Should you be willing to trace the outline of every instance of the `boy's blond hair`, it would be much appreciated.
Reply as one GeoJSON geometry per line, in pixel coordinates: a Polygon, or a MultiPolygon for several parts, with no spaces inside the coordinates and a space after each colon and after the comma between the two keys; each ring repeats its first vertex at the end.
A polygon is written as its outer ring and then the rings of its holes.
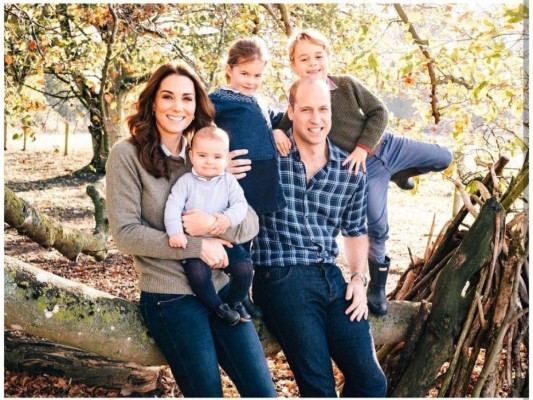
{"type": "Polygon", "coordinates": [[[296,44],[302,41],[308,41],[316,45],[322,46],[326,52],[329,57],[331,47],[329,42],[327,38],[321,33],[313,29],[306,29],[297,32],[293,35],[291,37],[288,42],[288,52],[290,61],[293,62],[294,60],[294,53],[296,44]]]}
{"type": "Polygon", "coordinates": [[[196,138],[202,138],[210,140],[220,140],[224,145],[225,149],[229,150],[229,134],[222,129],[214,126],[210,126],[199,129],[197,132],[195,132],[192,138],[190,144],[191,149],[196,138]]]}

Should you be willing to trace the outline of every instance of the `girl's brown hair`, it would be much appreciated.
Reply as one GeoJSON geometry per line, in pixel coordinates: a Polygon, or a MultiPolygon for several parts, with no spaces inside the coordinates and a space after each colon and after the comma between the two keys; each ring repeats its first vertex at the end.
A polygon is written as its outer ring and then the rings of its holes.
{"type": "Polygon", "coordinates": [[[186,66],[179,64],[165,64],[158,68],[151,76],[136,102],[136,112],[127,118],[127,122],[131,135],[130,142],[136,146],[140,163],[150,174],[157,178],[164,177],[168,179],[170,175],[163,151],[160,146],[161,142],[159,133],[157,129],[155,117],[153,113],[153,105],[162,81],[170,75],[175,74],[189,78],[194,83],[196,107],[194,119],[190,125],[184,130],[183,135],[187,136],[200,128],[213,125],[215,110],[202,83],[196,74],[186,66]]]}
{"type": "MultiPolygon", "coordinates": [[[[255,36],[247,38],[239,39],[232,43],[229,50],[226,64],[231,68],[237,65],[256,60],[260,60],[266,63],[269,61],[269,51],[264,41],[258,37],[255,36]]],[[[226,79],[228,83],[231,79],[226,72],[226,79]]]]}

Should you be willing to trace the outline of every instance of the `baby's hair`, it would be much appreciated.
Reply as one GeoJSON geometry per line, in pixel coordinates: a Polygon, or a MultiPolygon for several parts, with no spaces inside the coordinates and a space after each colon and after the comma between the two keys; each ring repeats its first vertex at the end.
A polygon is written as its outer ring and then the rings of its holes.
{"type": "Polygon", "coordinates": [[[214,126],[209,126],[199,129],[192,137],[190,143],[190,148],[192,149],[196,138],[199,137],[210,140],[221,140],[224,144],[227,149],[229,149],[229,143],[230,139],[228,133],[222,129],[214,126]]]}
{"type": "Polygon", "coordinates": [[[296,44],[302,41],[308,41],[313,44],[318,45],[323,47],[327,55],[329,56],[331,47],[328,39],[321,33],[313,29],[305,29],[297,32],[289,39],[288,44],[288,51],[290,62],[294,61],[294,53],[296,44]]]}
{"type": "MultiPolygon", "coordinates": [[[[233,42],[230,47],[226,64],[231,68],[237,65],[250,62],[256,60],[264,61],[266,65],[270,58],[268,49],[265,42],[260,38],[256,36],[240,39],[233,42]]],[[[229,76],[226,72],[226,78],[227,82],[231,81],[229,76]]]]}

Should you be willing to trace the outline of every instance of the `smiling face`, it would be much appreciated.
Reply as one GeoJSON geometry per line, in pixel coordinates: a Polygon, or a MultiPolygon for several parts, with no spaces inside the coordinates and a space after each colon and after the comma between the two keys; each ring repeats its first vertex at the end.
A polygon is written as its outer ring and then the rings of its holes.
{"type": "Polygon", "coordinates": [[[330,93],[328,86],[323,80],[311,79],[305,79],[296,85],[294,91],[291,89],[292,102],[288,109],[288,114],[293,123],[293,131],[295,142],[299,148],[303,146],[312,147],[323,144],[331,128],[331,116],[330,93]]]}
{"type": "MultiPolygon", "coordinates": [[[[195,171],[199,175],[205,178],[212,178],[221,175],[225,170],[228,164],[229,144],[228,138],[217,133],[212,134],[208,131],[204,133],[201,129],[195,135],[189,155],[195,171]]],[[[203,128],[207,131],[215,128],[203,128]]]]}
{"type": "Polygon", "coordinates": [[[175,74],[172,74],[163,79],[154,99],[153,108],[156,124],[163,143],[168,139],[179,138],[183,132],[193,121],[196,108],[196,100],[194,84],[188,77],[175,74]]]}
{"type": "Polygon", "coordinates": [[[326,79],[328,71],[329,59],[328,54],[323,45],[315,44],[307,40],[303,40],[295,44],[291,62],[291,69],[300,78],[312,77],[326,79]]]}
{"type": "Polygon", "coordinates": [[[238,91],[248,96],[253,94],[260,88],[262,80],[262,74],[267,62],[255,58],[254,60],[231,66],[226,64],[226,73],[229,78],[229,82],[231,89],[238,91]]]}

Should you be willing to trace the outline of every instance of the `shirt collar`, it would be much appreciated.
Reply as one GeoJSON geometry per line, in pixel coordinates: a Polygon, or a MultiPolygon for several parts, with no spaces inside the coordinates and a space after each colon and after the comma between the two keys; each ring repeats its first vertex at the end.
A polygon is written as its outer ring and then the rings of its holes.
{"type": "Polygon", "coordinates": [[[203,177],[198,174],[193,167],[191,170],[191,173],[198,179],[202,181],[208,182],[213,181],[219,180],[225,173],[226,172],[223,172],[219,175],[215,177],[209,178],[203,177]]]}
{"type": "Polygon", "coordinates": [[[332,91],[338,88],[338,87],[332,79],[328,76],[326,82],[328,86],[330,91],[332,91]]]}
{"type": "Polygon", "coordinates": [[[251,97],[255,99],[258,99],[258,95],[257,92],[252,94],[253,95],[247,95],[237,90],[235,90],[229,87],[224,87],[221,89],[235,93],[237,93],[243,96],[251,97]]]}
{"type": "Polygon", "coordinates": [[[187,160],[186,156],[187,152],[187,143],[186,139],[182,135],[181,142],[181,150],[179,154],[175,155],[162,143],[161,144],[161,148],[164,153],[167,157],[171,156],[176,157],[180,157],[185,161],[187,160]]]}

